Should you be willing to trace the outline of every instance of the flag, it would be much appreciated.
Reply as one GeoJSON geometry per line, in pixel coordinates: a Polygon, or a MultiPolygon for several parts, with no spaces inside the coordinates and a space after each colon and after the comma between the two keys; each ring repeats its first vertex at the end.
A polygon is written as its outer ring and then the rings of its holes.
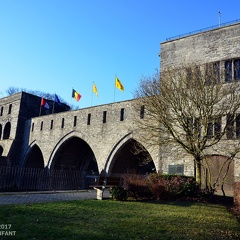
{"type": "Polygon", "coordinates": [[[41,106],[42,106],[48,109],[50,108],[48,104],[44,98],[42,98],[41,101],[41,106]]]}
{"type": "Polygon", "coordinates": [[[82,96],[77,92],[73,89],[72,92],[72,97],[76,99],[76,101],[79,101],[82,96]]]}
{"type": "Polygon", "coordinates": [[[61,105],[61,103],[57,95],[55,93],[54,98],[54,102],[55,102],[59,105],[61,105]]]}
{"type": "Polygon", "coordinates": [[[116,88],[117,88],[122,91],[124,91],[124,87],[118,78],[116,76],[115,83],[116,88]]]}
{"type": "Polygon", "coordinates": [[[93,84],[93,90],[92,90],[96,95],[97,97],[98,95],[98,91],[96,85],[97,84],[93,84]]]}

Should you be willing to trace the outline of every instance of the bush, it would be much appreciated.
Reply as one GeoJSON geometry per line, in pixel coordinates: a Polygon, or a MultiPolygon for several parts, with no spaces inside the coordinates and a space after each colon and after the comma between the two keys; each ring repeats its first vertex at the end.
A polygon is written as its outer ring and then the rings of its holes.
{"type": "Polygon", "coordinates": [[[110,193],[112,197],[113,200],[123,201],[127,200],[128,194],[127,195],[127,190],[121,186],[115,186],[110,189],[110,193]]]}
{"type": "Polygon", "coordinates": [[[146,180],[143,176],[134,174],[132,174],[124,177],[124,186],[126,187],[128,194],[128,196],[133,198],[137,200],[140,199],[151,199],[153,196],[152,192],[148,185],[146,180]]]}
{"type": "Polygon", "coordinates": [[[137,199],[159,199],[170,200],[185,197],[193,197],[197,196],[198,191],[198,187],[196,183],[195,178],[191,177],[175,175],[165,175],[154,173],[144,178],[143,176],[135,175],[131,175],[125,176],[124,181],[125,186],[128,192],[128,196],[137,199]]]}

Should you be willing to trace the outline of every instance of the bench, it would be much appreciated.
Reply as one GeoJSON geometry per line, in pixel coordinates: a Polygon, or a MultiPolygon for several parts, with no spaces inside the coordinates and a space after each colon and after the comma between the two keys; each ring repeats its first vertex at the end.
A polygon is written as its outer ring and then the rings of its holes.
{"type": "Polygon", "coordinates": [[[96,185],[89,185],[89,187],[91,187],[97,191],[97,198],[98,200],[102,200],[103,198],[103,193],[106,188],[111,188],[115,186],[119,186],[121,183],[121,178],[117,177],[108,177],[100,176],[97,178],[96,185]]]}

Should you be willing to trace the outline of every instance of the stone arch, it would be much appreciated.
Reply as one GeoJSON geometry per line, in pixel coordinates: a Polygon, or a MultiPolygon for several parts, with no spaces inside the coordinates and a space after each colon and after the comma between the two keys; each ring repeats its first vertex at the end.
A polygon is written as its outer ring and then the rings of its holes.
{"type": "Polygon", "coordinates": [[[59,145],[52,159],[51,165],[51,169],[73,170],[77,170],[83,172],[98,172],[98,168],[95,156],[91,148],[86,141],[83,140],[83,139],[76,136],[71,136],[59,145]]]}
{"type": "Polygon", "coordinates": [[[116,144],[114,148],[110,154],[106,164],[104,172],[108,175],[119,175],[129,173],[139,174],[143,175],[149,173],[155,172],[156,168],[152,158],[150,154],[143,145],[133,138],[131,133],[124,137],[116,144]],[[142,151],[137,151],[136,148],[140,146],[142,151]],[[146,157],[148,160],[146,163],[146,157]]]}
{"type": "Polygon", "coordinates": [[[38,146],[37,144],[34,144],[29,150],[26,156],[24,166],[26,168],[38,168],[43,169],[44,167],[44,161],[42,152],[38,146]]]}
{"type": "Polygon", "coordinates": [[[7,122],[4,128],[3,137],[3,139],[9,139],[10,135],[11,127],[11,123],[9,122],[7,122]]]}
{"type": "MultiPolygon", "coordinates": [[[[203,160],[202,175],[202,180],[203,186],[204,188],[208,186],[208,182],[210,181],[212,183],[216,181],[218,176],[219,176],[219,178],[216,184],[220,184],[224,177],[225,173],[227,173],[226,178],[225,176],[224,184],[223,188],[226,194],[231,194],[233,193],[234,173],[234,160],[231,160],[229,157],[221,155],[208,155],[204,161],[203,160]],[[219,175],[219,172],[222,167],[222,171],[219,175]]],[[[218,187],[217,190],[221,191],[221,187],[218,187]]]]}

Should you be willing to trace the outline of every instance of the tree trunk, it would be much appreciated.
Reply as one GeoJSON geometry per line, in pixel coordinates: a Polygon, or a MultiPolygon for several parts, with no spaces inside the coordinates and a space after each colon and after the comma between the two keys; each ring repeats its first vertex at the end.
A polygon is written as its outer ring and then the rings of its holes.
{"type": "Polygon", "coordinates": [[[200,188],[201,186],[201,162],[200,161],[202,160],[198,159],[195,159],[196,171],[195,173],[196,181],[199,186],[200,188]]]}

